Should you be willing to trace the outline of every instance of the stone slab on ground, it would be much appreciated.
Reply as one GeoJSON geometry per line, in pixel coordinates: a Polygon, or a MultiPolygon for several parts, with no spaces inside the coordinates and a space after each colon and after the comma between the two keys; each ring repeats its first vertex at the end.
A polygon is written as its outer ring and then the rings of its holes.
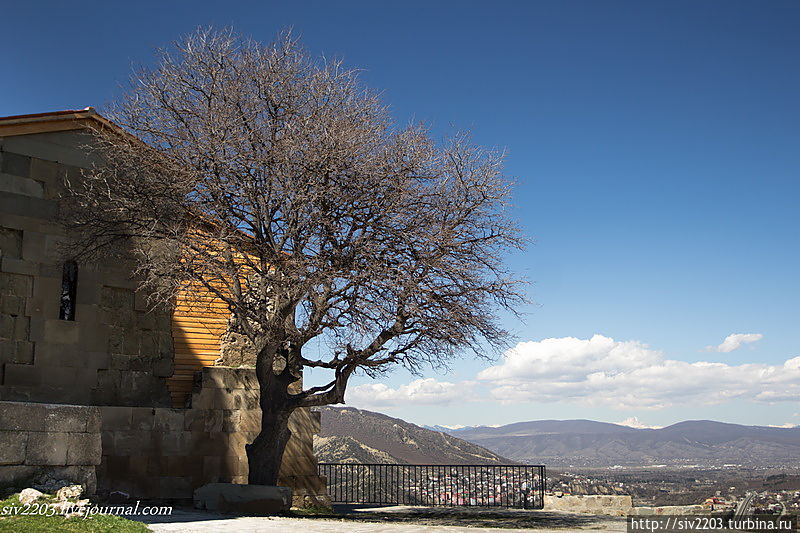
{"type": "Polygon", "coordinates": [[[291,508],[292,500],[292,490],[287,487],[226,483],[211,483],[194,490],[194,506],[199,509],[227,513],[244,514],[252,516],[268,516],[287,511],[291,508]]]}

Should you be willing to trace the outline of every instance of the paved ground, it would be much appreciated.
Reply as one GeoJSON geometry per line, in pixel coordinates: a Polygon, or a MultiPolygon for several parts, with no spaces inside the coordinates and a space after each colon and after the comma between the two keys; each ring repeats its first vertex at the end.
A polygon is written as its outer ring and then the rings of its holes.
{"type": "Polygon", "coordinates": [[[529,531],[534,528],[540,532],[551,530],[560,533],[579,533],[599,532],[620,533],[625,531],[625,519],[540,511],[506,510],[456,510],[440,508],[397,507],[377,509],[361,508],[338,509],[347,513],[345,518],[241,517],[234,517],[190,510],[176,510],[171,517],[140,517],[155,533],[262,533],[285,532],[310,533],[504,533],[529,531]]]}

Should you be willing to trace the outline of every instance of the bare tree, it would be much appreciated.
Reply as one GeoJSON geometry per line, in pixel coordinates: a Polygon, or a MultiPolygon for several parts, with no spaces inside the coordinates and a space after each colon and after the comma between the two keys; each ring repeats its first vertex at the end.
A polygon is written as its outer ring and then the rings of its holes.
{"type": "Polygon", "coordinates": [[[355,73],[338,63],[312,59],[288,34],[269,46],[241,39],[229,31],[200,30],[161,54],[157,67],[135,73],[128,93],[108,115],[126,134],[108,130],[97,133],[105,161],[71,186],[71,224],[82,236],[81,248],[86,253],[100,252],[123,238],[135,252],[143,287],[165,303],[196,286],[226,302],[235,325],[253,344],[262,415],[261,434],[247,447],[250,484],[275,484],[289,433],[287,420],[295,408],[343,403],[348,380],[357,370],[373,375],[399,364],[414,370],[425,364],[439,366],[471,349],[477,356],[504,345],[508,336],[495,319],[497,309],[513,310],[522,300],[520,282],[502,265],[504,253],[525,243],[506,212],[511,183],[502,174],[502,154],[474,147],[464,135],[436,144],[422,126],[397,127],[377,95],[363,86],[355,73]],[[329,383],[299,391],[289,386],[300,378],[304,367],[331,370],[329,383]],[[316,339],[324,354],[309,355],[309,342],[316,339]]]}

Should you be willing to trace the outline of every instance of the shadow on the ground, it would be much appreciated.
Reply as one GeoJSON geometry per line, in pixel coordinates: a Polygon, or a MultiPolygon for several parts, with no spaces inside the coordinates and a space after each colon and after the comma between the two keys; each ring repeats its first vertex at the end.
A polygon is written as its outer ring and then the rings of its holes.
{"type": "Polygon", "coordinates": [[[236,517],[236,515],[223,514],[207,511],[200,511],[188,506],[174,506],[172,514],[158,515],[137,515],[129,518],[147,524],[180,523],[217,520],[228,520],[236,517]]]}
{"type": "MultiPolygon", "coordinates": [[[[625,520],[618,517],[600,516],[533,510],[461,507],[376,506],[372,505],[334,505],[334,513],[306,515],[300,512],[291,512],[281,515],[305,520],[328,519],[366,523],[378,523],[415,524],[427,526],[455,526],[485,528],[573,529],[605,529],[613,523],[625,520]]],[[[240,515],[216,513],[196,510],[189,507],[176,507],[172,515],[160,516],[138,516],[132,518],[147,524],[178,523],[233,519],[240,515]]]]}
{"type": "Polygon", "coordinates": [[[410,523],[434,526],[453,526],[509,528],[554,529],[590,529],[601,528],[624,519],[617,517],[587,515],[537,510],[507,509],[466,507],[430,507],[355,505],[334,505],[336,516],[329,517],[352,521],[390,523],[410,523]]]}

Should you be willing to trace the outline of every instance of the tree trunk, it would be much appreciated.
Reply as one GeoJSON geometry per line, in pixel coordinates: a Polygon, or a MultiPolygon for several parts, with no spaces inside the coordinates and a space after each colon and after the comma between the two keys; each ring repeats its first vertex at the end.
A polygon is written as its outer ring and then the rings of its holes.
{"type": "Polygon", "coordinates": [[[277,485],[284,451],[291,435],[288,425],[289,413],[281,412],[272,412],[262,411],[262,420],[261,431],[254,441],[246,447],[249,468],[248,483],[260,485],[277,485]]]}
{"type": "Polygon", "coordinates": [[[248,482],[252,484],[265,485],[277,485],[284,451],[291,435],[288,425],[289,418],[293,410],[289,402],[289,385],[295,378],[291,377],[286,364],[281,367],[274,364],[277,358],[288,361],[290,353],[282,342],[272,342],[263,347],[257,355],[256,368],[260,395],[259,402],[262,412],[261,429],[259,434],[252,443],[246,446],[249,469],[248,482]]]}

